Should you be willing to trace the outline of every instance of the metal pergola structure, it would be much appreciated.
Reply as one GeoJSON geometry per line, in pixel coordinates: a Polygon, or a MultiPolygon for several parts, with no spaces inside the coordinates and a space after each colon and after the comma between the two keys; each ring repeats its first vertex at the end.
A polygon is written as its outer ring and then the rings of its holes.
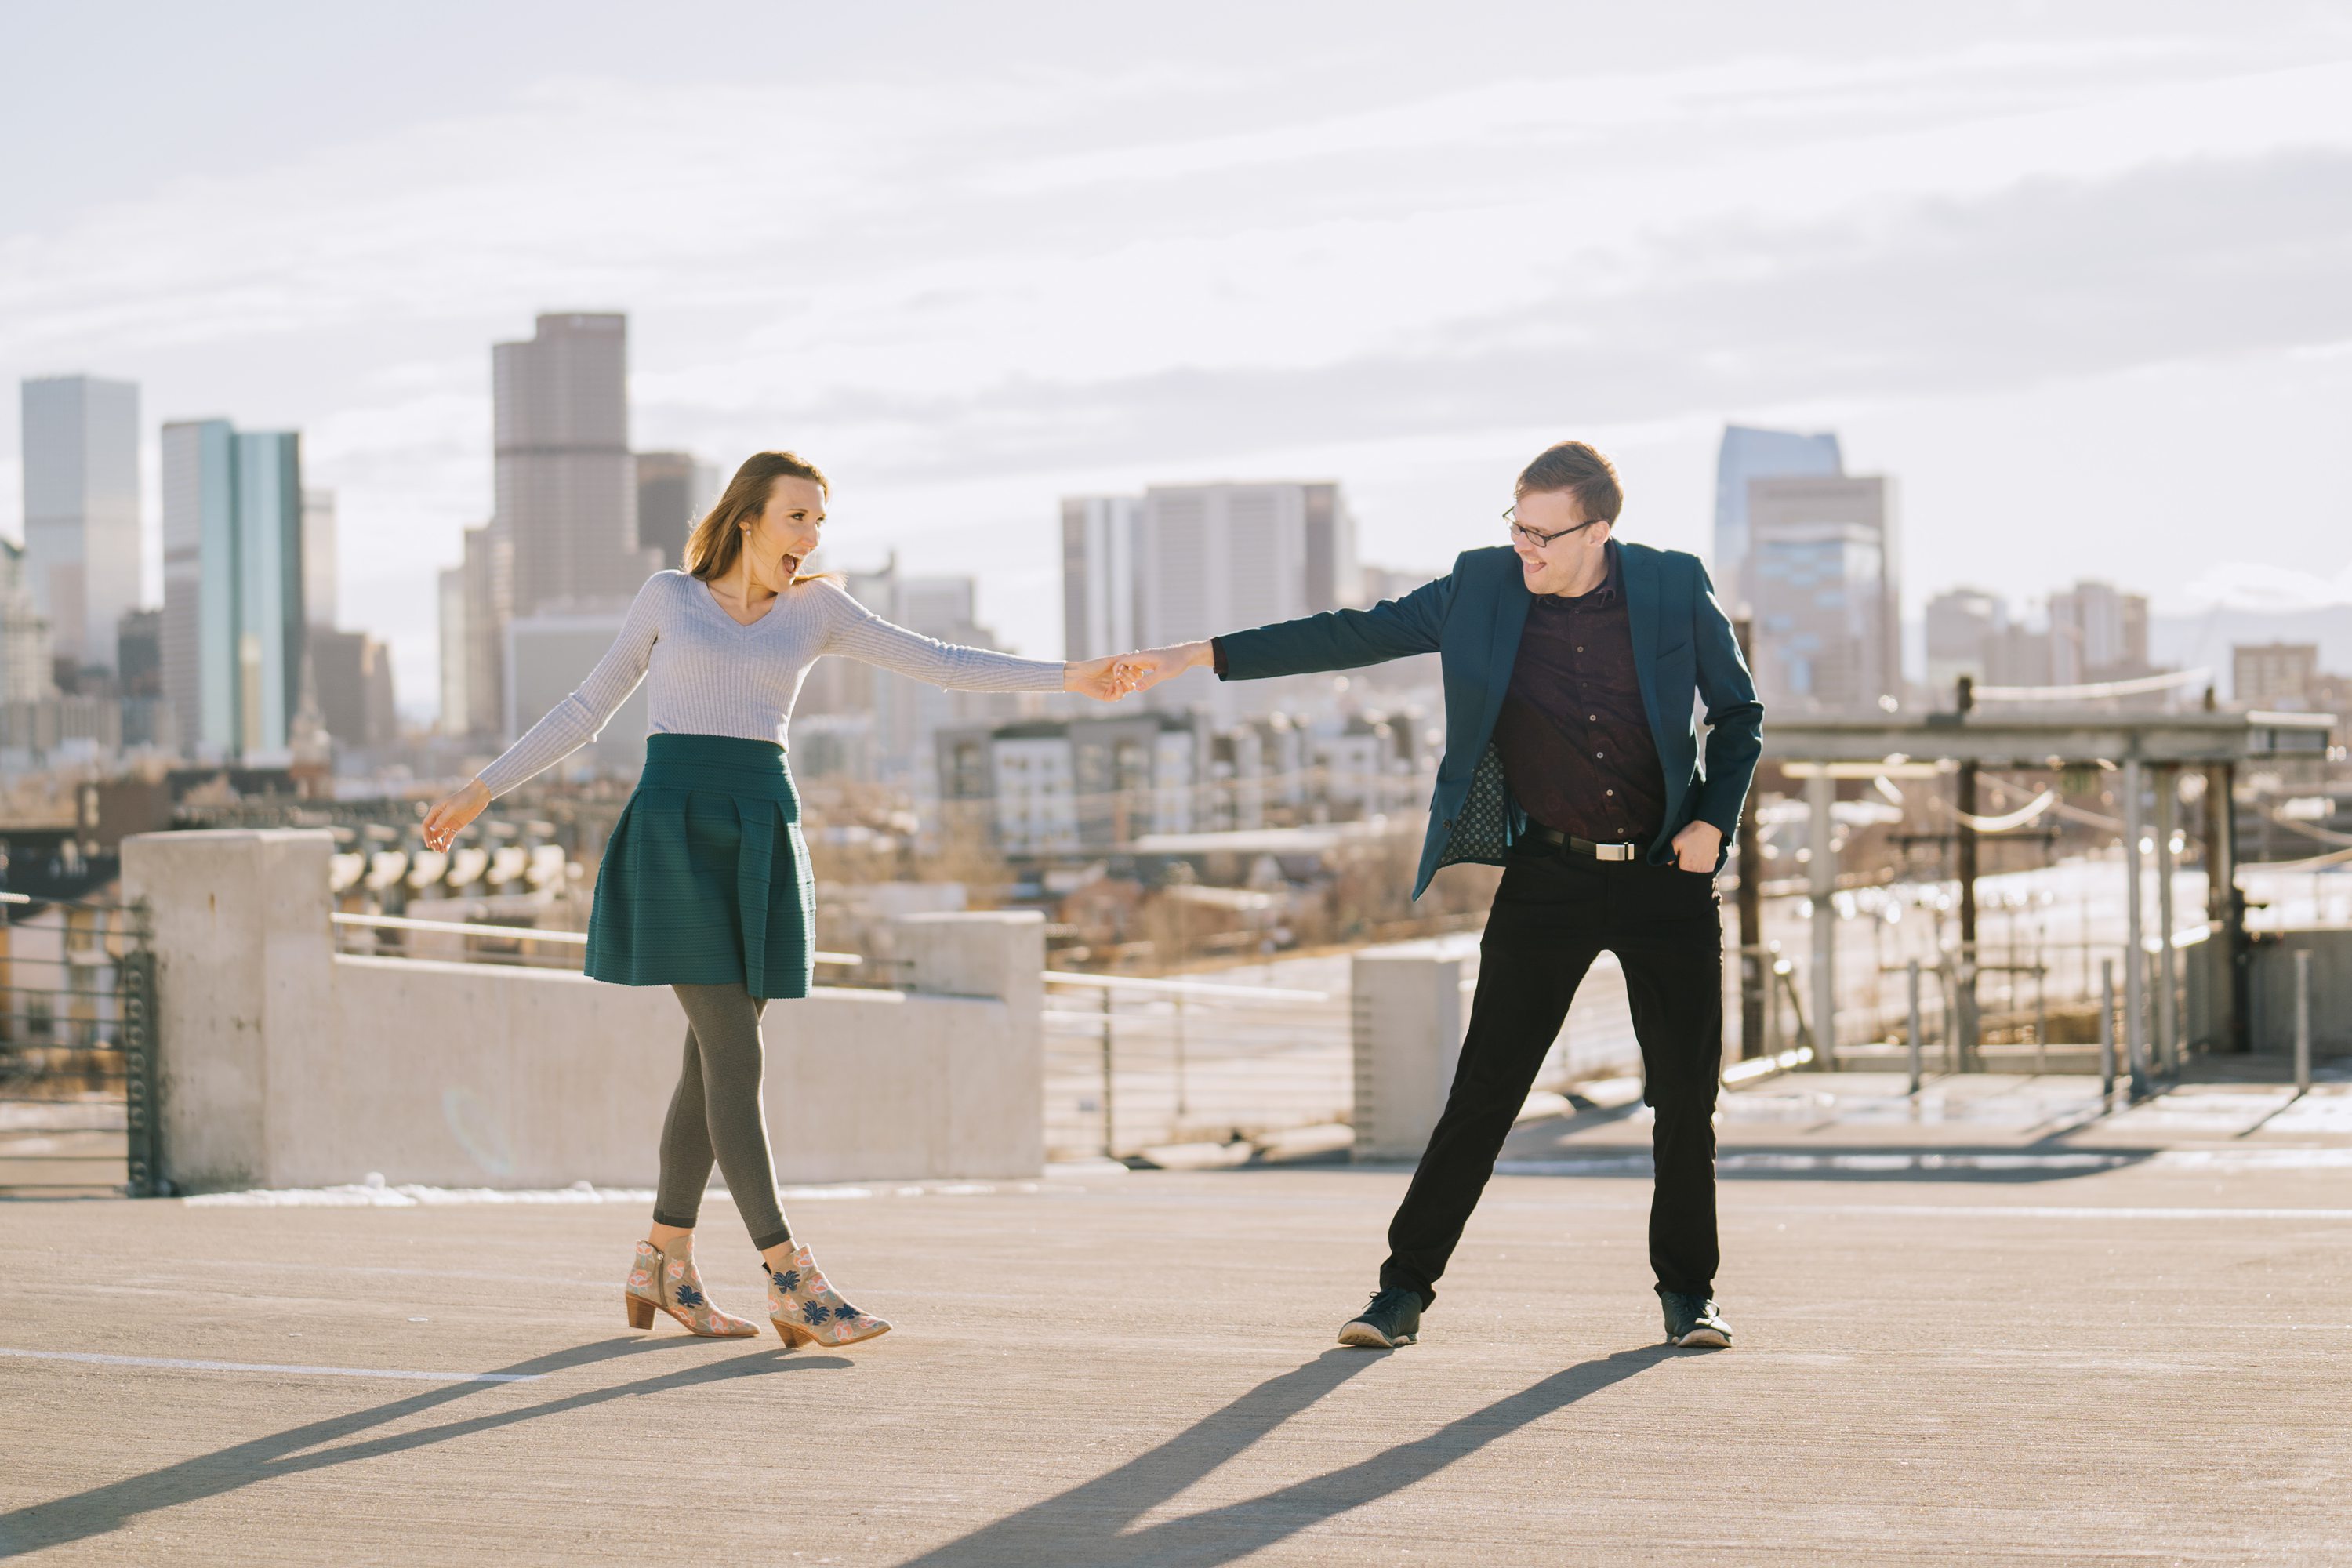
{"type": "MultiPolygon", "coordinates": [[[[2238,862],[2231,803],[2236,766],[2242,763],[2326,757],[2336,716],[2326,713],[2189,711],[2139,714],[2071,708],[1986,712],[1974,708],[1964,681],[1954,710],[1906,719],[1768,718],[1764,758],[1804,781],[1811,816],[1811,980],[1817,1061],[1825,1066],[1834,1061],[1834,910],[1837,858],[1830,847],[1835,780],[1951,771],[1956,774],[1956,868],[1959,877],[1963,959],[1973,963],[1976,862],[1975,783],[1979,768],[2053,771],[2109,763],[2121,772],[2126,879],[2125,1035],[2137,1089],[2145,1089],[2148,1061],[2148,958],[2142,891],[2143,837],[2151,827],[2158,887],[2158,1042],[2177,1051],[2171,841],[2178,775],[2184,769],[2204,770],[2215,831],[2208,836],[2209,922],[2226,944],[2217,1010],[2226,1039],[2242,1042],[2241,955],[2245,952],[2244,903],[2234,887],[2238,862]],[[2144,798],[2154,780],[2155,822],[2146,821],[2144,798]]],[[[1755,888],[1762,865],[1755,851],[1752,815],[1743,823],[1740,864],[1742,946],[1758,942],[1755,888]]]]}

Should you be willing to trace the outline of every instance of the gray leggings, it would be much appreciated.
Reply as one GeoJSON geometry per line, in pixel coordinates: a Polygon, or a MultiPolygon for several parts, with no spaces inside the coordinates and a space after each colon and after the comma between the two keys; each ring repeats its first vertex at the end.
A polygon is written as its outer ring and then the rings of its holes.
{"type": "Polygon", "coordinates": [[[791,1241],[791,1231],[781,1212],[761,1094],[764,1055],[759,1023],[766,1002],[738,984],[680,984],[673,987],[688,1019],[682,1071],[667,1115],[661,1144],[660,1178],[653,1220],[666,1226],[692,1228],[715,1162],[760,1250],[791,1241]]]}

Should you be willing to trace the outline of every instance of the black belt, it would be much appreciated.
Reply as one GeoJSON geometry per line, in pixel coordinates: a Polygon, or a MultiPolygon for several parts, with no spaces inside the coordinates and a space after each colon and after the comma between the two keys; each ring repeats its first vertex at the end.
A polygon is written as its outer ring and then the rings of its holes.
{"type": "Polygon", "coordinates": [[[1640,846],[1629,843],[1597,843],[1566,834],[1538,823],[1529,822],[1528,837],[1553,847],[1585,855],[1602,861],[1630,861],[1640,858],[1640,846]]]}

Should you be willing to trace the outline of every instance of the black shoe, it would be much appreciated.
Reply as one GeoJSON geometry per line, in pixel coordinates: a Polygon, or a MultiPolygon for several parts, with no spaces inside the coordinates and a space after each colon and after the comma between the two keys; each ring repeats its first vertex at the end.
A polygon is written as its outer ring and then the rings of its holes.
{"type": "Polygon", "coordinates": [[[1388,1349],[1415,1342],[1422,1309],[1417,1292],[1391,1287],[1375,1292],[1366,1309],[1339,1330],[1338,1343],[1350,1346],[1388,1349]]]}
{"type": "Polygon", "coordinates": [[[1661,1288],[1657,1291],[1664,1308],[1666,1343],[1682,1348],[1728,1348],[1732,1342],[1731,1328],[1721,1316],[1717,1303],[1708,1296],[1667,1290],[1661,1288]]]}

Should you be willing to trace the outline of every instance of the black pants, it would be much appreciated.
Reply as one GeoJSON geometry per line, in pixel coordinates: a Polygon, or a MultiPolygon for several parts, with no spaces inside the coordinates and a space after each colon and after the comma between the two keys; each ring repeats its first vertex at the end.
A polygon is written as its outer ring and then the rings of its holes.
{"type": "Polygon", "coordinates": [[[1655,1181],[1649,1228],[1650,1256],[1659,1284],[1668,1289],[1707,1295],[1717,1266],[1713,1124],[1722,1052],[1722,966],[1719,911],[1710,876],[1639,862],[1606,862],[1522,843],[1505,871],[1486,927],[1472,1013],[1448,1100],[1391,1226],[1381,1285],[1416,1290],[1427,1306],[1581,980],[1599,952],[1612,951],[1620,960],[1645,1071],[1645,1099],[1653,1108],[1655,1181]]]}

